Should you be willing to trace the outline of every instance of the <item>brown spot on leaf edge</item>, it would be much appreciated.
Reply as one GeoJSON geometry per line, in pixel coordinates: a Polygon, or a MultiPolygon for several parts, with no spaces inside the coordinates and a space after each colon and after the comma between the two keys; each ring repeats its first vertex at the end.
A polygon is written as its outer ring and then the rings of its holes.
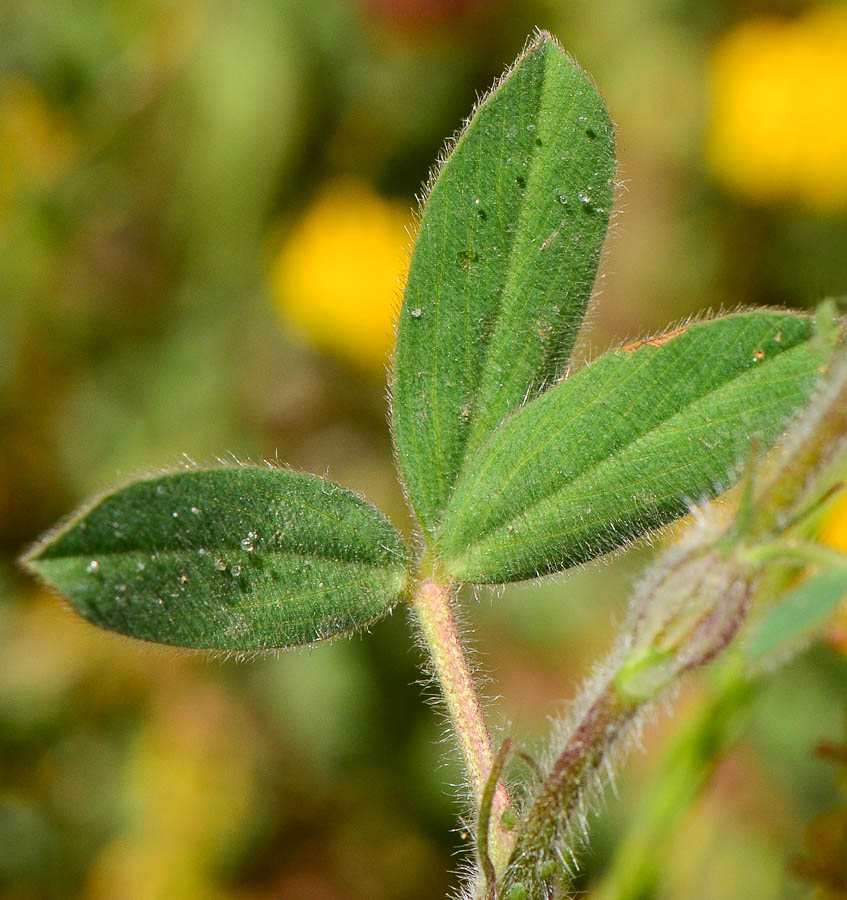
{"type": "Polygon", "coordinates": [[[671,340],[679,336],[688,330],[689,325],[683,325],[678,328],[654,337],[634,342],[620,347],[621,351],[628,353],[632,353],[646,345],[658,347],[671,340]]]}

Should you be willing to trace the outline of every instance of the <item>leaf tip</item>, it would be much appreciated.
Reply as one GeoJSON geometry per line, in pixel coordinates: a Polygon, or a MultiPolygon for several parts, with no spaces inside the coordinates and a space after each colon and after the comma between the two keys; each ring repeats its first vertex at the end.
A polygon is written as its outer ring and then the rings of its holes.
{"type": "Polygon", "coordinates": [[[551,32],[537,25],[527,40],[528,49],[535,49],[543,46],[549,44],[560,50],[562,49],[561,45],[551,32]]]}
{"type": "Polygon", "coordinates": [[[66,523],[63,522],[44,533],[27,547],[17,558],[17,564],[20,569],[32,577],[45,584],[50,584],[44,573],[43,566],[39,565],[43,558],[45,552],[54,542],[60,530],[66,523]]]}

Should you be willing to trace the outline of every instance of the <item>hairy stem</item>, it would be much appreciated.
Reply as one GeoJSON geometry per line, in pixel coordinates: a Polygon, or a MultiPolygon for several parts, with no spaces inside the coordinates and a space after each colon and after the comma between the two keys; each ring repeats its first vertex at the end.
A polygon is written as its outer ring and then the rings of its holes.
{"type": "Polygon", "coordinates": [[[553,763],[525,816],[525,824],[516,843],[502,886],[506,890],[522,885],[531,897],[550,889],[549,878],[559,881],[569,867],[563,851],[580,829],[579,821],[584,812],[584,805],[590,784],[597,778],[614,745],[630,725],[638,710],[638,705],[624,703],[610,684],[602,690],[577,724],[563,750],[553,763]]]}
{"type": "MultiPolygon", "coordinates": [[[[494,761],[493,749],[471,673],[462,645],[452,606],[453,597],[450,587],[431,579],[425,579],[419,584],[412,602],[435,672],[437,676],[461,752],[477,812],[483,800],[487,783],[494,761]]],[[[510,805],[509,794],[501,781],[495,788],[490,810],[491,826],[488,837],[491,860],[497,873],[501,872],[511,852],[512,836],[502,828],[502,815],[510,805]]]]}
{"type": "Polygon", "coordinates": [[[807,410],[794,426],[786,443],[757,499],[757,510],[752,524],[751,537],[760,538],[781,531],[791,523],[785,520],[815,482],[815,478],[847,447],[847,355],[842,347],[831,366],[828,377],[807,410]]]}

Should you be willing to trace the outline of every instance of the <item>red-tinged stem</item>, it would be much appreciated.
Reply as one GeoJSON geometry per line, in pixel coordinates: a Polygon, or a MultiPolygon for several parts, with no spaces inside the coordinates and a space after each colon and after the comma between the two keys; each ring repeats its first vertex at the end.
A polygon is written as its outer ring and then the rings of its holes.
{"type": "MultiPolygon", "coordinates": [[[[412,603],[438,679],[461,752],[478,813],[495,758],[490,737],[461,640],[452,605],[453,599],[451,588],[432,579],[424,579],[418,586],[412,603]]],[[[491,860],[497,873],[501,872],[511,852],[513,838],[502,826],[501,817],[510,804],[508,793],[501,781],[496,787],[491,803],[491,824],[489,839],[491,860]]]]}

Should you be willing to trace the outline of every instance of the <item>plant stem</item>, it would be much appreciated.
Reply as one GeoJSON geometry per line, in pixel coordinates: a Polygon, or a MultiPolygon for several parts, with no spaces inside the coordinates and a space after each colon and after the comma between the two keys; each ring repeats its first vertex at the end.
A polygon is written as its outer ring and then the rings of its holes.
{"type": "MultiPolygon", "coordinates": [[[[412,602],[436,674],[438,678],[467,772],[468,780],[478,813],[494,761],[493,749],[471,673],[462,645],[452,606],[453,599],[450,587],[428,578],[420,582],[412,602]]],[[[489,836],[491,860],[498,874],[505,865],[511,852],[513,838],[502,826],[501,817],[510,804],[507,788],[500,782],[496,787],[491,804],[492,827],[489,836]]]]}
{"type": "Polygon", "coordinates": [[[561,879],[560,863],[564,862],[565,856],[561,849],[562,837],[570,844],[579,830],[587,795],[617,741],[630,725],[638,711],[638,704],[629,704],[620,698],[609,683],[600,693],[576,725],[563,749],[546,775],[524,819],[524,823],[512,854],[509,867],[500,886],[503,893],[522,884],[530,897],[545,896],[549,886],[545,882],[558,871],[557,879],[561,879]]]}

